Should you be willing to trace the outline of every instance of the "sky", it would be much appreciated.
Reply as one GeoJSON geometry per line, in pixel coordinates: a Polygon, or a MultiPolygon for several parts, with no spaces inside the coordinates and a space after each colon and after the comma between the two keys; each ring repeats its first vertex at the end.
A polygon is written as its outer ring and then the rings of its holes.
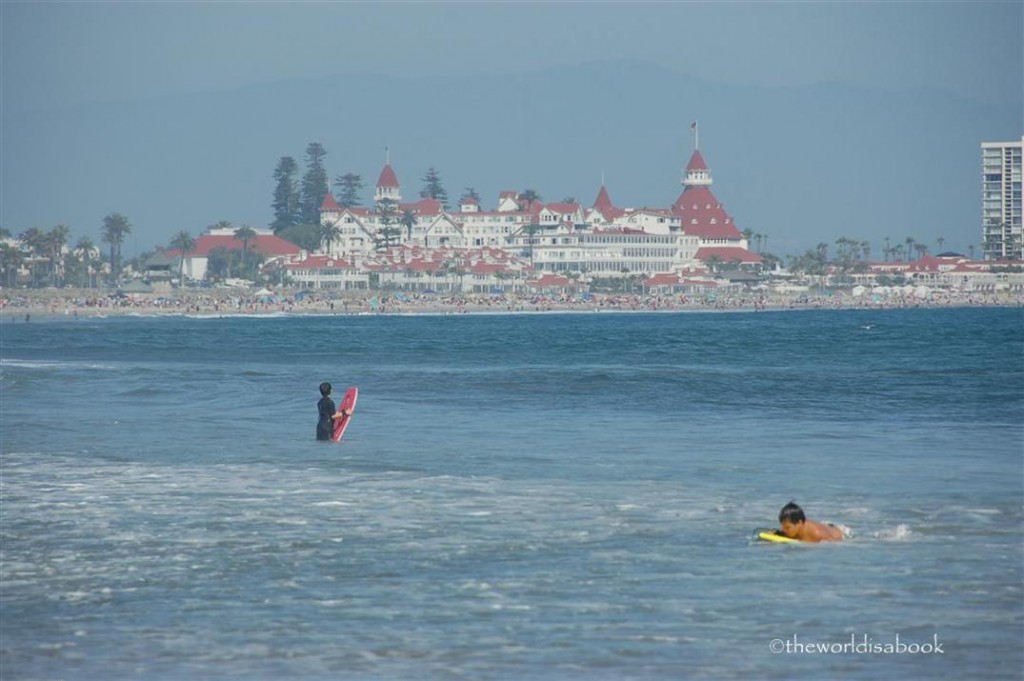
{"type": "MultiPolygon", "coordinates": [[[[977,0],[966,2],[256,2],[4,2],[0,5],[2,32],[2,106],[5,111],[43,111],[99,102],[133,102],[191,93],[224,91],[294,79],[315,79],[343,73],[372,73],[410,78],[451,74],[501,80],[525,72],[611,59],[641,60],[709,81],[778,88],[838,82],[902,91],[935,90],[1002,107],[1022,107],[1024,3],[977,0]]],[[[14,232],[24,229],[18,199],[0,187],[0,220],[14,232]]],[[[19,133],[4,125],[3,137],[19,133]]],[[[95,225],[103,216],[88,216],[95,225]]]]}

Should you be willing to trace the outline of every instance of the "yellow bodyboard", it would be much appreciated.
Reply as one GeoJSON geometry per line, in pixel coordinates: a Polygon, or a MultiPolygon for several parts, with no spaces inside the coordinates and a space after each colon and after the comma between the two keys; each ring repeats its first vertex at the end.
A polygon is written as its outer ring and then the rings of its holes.
{"type": "Polygon", "coordinates": [[[798,540],[789,538],[776,532],[775,530],[763,530],[758,532],[757,537],[760,540],[777,543],[802,543],[798,540]]]}

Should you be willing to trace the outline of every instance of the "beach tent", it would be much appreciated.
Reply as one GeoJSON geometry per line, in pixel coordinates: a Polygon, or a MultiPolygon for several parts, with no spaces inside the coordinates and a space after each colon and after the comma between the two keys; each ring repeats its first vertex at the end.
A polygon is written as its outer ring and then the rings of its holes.
{"type": "Polygon", "coordinates": [[[855,297],[859,297],[863,295],[867,291],[866,287],[861,285],[857,285],[852,290],[852,295],[855,297]]]}

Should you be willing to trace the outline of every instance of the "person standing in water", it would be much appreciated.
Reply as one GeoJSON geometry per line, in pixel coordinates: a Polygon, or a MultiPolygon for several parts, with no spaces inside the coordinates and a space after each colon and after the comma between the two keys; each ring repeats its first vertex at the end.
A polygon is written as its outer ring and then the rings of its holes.
{"type": "Polygon", "coordinates": [[[347,415],[351,415],[351,410],[345,410],[337,411],[334,401],[331,397],[332,385],[328,382],[322,382],[319,387],[321,398],[318,403],[318,420],[316,432],[316,439],[319,441],[330,441],[332,438],[334,420],[347,415]]]}

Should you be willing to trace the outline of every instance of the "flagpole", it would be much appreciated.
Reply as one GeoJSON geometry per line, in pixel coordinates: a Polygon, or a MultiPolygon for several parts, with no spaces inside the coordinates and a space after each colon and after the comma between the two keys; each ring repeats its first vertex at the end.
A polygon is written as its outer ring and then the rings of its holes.
{"type": "Polygon", "coordinates": [[[698,125],[697,121],[693,121],[690,127],[694,134],[694,147],[695,151],[699,149],[699,134],[698,125]]]}

